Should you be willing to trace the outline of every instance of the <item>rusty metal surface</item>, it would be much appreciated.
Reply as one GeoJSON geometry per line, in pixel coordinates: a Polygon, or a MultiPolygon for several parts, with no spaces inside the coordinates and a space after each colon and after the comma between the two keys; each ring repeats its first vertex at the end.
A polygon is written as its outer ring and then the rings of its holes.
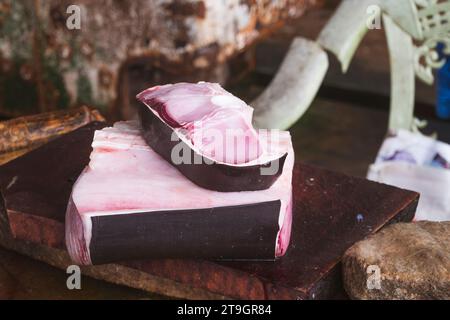
{"type": "Polygon", "coordinates": [[[197,74],[198,80],[205,78],[224,80],[227,75],[216,71],[204,72],[215,68],[246,48],[263,35],[281,25],[288,19],[300,16],[307,7],[321,2],[321,0],[127,0],[120,1],[110,0],[41,0],[3,0],[0,5],[0,110],[3,114],[12,115],[27,113],[31,110],[46,111],[78,104],[86,104],[105,109],[113,107],[119,95],[119,87],[127,85],[121,81],[122,75],[128,64],[144,58],[154,67],[151,81],[158,82],[159,74],[171,74],[175,80],[179,76],[197,74]],[[69,15],[66,11],[70,4],[77,4],[81,8],[80,30],[68,30],[66,23],[69,15]]]}

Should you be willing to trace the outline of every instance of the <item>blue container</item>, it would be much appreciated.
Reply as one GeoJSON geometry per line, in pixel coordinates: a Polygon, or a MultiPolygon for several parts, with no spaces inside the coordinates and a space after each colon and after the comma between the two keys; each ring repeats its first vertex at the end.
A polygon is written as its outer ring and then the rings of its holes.
{"type": "Polygon", "coordinates": [[[450,120],[450,57],[447,55],[447,60],[445,65],[438,71],[437,78],[437,103],[436,108],[438,117],[443,119],[450,120]]]}

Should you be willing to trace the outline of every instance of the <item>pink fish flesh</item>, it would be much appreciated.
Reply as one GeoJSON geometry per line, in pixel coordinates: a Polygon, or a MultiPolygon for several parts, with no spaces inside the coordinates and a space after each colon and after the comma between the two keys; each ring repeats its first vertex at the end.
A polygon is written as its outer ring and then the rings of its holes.
{"type": "Polygon", "coordinates": [[[281,173],[281,169],[270,175],[260,175],[259,167],[277,165],[281,161],[280,169],[287,154],[280,154],[278,150],[268,150],[265,145],[261,143],[259,135],[252,125],[252,119],[253,109],[244,102],[222,88],[217,84],[201,82],[196,84],[188,83],[171,84],[149,88],[141,93],[136,97],[143,103],[139,110],[140,118],[144,133],[144,139],[158,154],[177,167],[179,171],[196,184],[207,189],[226,192],[239,191],[251,191],[267,189],[274,183],[281,173]],[[200,166],[190,162],[181,164],[173,159],[173,150],[178,140],[194,155],[212,164],[200,166]]]}
{"type": "Polygon", "coordinates": [[[259,134],[258,138],[264,146],[288,154],[280,178],[268,189],[259,191],[219,192],[201,188],[184,177],[181,173],[149,147],[143,139],[138,122],[119,122],[112,127],[96,131],[92,145],[93,149],[89,163],[74,185],[66,215],[66,246],[74,262],[81,265],[99,264],[131,259],[158,258],[204,258],[228,260],[269,260],[284,255],[288,247],[291,229],[292,209],[292,175],[294,156],[289,132],[280,132],[277,139],[273,139],[270,134],[259,134]]]}

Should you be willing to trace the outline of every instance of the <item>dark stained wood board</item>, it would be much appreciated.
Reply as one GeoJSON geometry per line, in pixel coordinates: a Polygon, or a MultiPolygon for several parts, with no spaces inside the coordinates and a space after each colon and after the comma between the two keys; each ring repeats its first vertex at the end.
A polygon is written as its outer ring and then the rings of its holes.
{"type": "MultiPolygon", "coordinates": [[[[392,222],[412,220],[419,196],[415,193],[351,177],[306,165],[296,164],[294,175],[294,216],[291,246],[286,256],[278,261],[254,263],[246,262],[220,263],[208,261],[186,260],[167,260],[135,261],[112,265],[83,268],[85,274],[107,281],[175,297],[190,298],[284,299],[313,299],[345,297],[341,283],[340,260],[342,255],[352,244],[392,222]]],[[[78,175],[88,162],[91,149],[90,144],[94,131],[103,127],[103,123],[92,123],[53,141],[5,165],[0,168],[0,186],[4,200],[0,216],[0,241],[4,246],[61,268],[65,268],[70,262],[64,248],[64,218],[65,208],[72,186],[78,175]]]]}

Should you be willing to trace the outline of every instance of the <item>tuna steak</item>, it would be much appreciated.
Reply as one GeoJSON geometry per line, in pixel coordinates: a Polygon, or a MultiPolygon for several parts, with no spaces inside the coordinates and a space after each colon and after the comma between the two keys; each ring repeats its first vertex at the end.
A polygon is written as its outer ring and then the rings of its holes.
{"type": "Polygon", "coordinates": [[[217,84],[201,82],[196,84],[182,83],[153,87],[142,92],[137,97],[142,103],[139,112],[141,123],[144,130],[144,137],[148,144],[160,155],[175,166],[184,175],[199,186],[213,190],[226,192],[263,190],[269,188],[281,174],[286,155],[277,150],[268,150],[260,141],[259,135],[252,126],[252,119],[253,109],[244,102],[226,91],[217,84]]]}
{"type": "Polygon", "coordinates": [[[274,150],[288,154],[280,177],[268,190],[224,193],[205,189],[195,185],[149,147],[143,139],[138,122],[122,122],[95,132],[89,164],[75,183],[66,213],[66,245],[72,259],[79,265],[99,264],[132,259],[159,258],[203,258],[227,260],[272,260],[285,254],[289,243],[292,214],[292,188],[291,184],[294,156],[289,132],[281,132],[278,140],[273,142],[270,135],[258,135],[261,145],[271,145],[274,150]]]}

